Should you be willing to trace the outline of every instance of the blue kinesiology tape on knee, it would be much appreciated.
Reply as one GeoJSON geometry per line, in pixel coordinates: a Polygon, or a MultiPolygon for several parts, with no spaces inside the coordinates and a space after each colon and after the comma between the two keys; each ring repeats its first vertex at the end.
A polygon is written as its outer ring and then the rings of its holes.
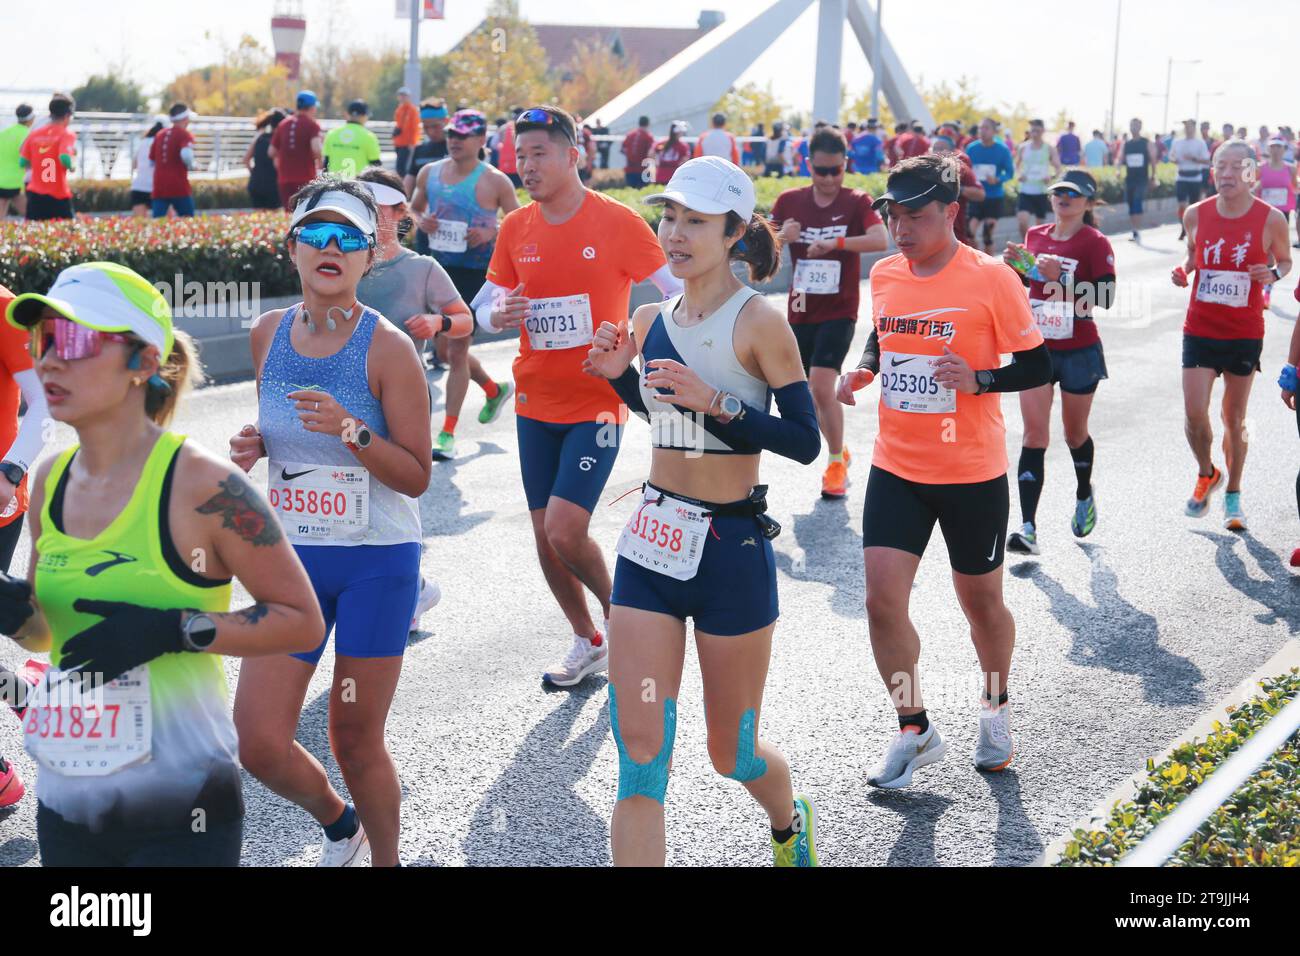
{"type": "Polygon", "coordinates": [[[740,721],[737,748],[736,764],[734,770],[726,776],[741,782],[749,782],[757,779],[765,774],[767,770],[766,761],[756,755],[756,711],[751,707],[743,713],[740,721]]]}
{"type": "Polygon", "coordinates": [[[676,719],[676,701],[671,698],[665,698],[663,706],[663,739],[659,753],[648,763],[635,763],[628,754],[620,732],[615,690],[612,682],[609,686],[610,722],[619,755],[619,781],[617,799],[621,800],[634,796],[645,796],[663,804],[669,776],[669,765],[675,737],[676,719]]]}

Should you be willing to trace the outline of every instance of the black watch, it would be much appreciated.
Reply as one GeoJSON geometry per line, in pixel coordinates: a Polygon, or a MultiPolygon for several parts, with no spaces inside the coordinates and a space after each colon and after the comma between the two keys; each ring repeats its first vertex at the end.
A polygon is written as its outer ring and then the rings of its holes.
{"type": "Polygon", "coordinates": [[[1282,275],[1276,265],[1271,265],[1270,270],[1278,281],[1282,279],[1282,275]]]}
{"type": "Polygon", "coordinates": [[[992,370],[978,370],[975,374],[977,385],[976,394],[983,394],[989,391],[995,381],[992,370]]]}
{"type": "Polygon", "coordinates": [[[201,652],[206,651],[214,641],[217,635],[217,626],[210,616],[205,613],[198,612],[190,615],[181,626],[181,639],[183,648],[187,651],[194,652],[201,652]]]}
{"type": "Polygon", "coordinates": [[[13,462],[7,460],[0,463],[0,472],[10,483],[16,487],[21,483],[27,471],[21,466],[13,462]]]}

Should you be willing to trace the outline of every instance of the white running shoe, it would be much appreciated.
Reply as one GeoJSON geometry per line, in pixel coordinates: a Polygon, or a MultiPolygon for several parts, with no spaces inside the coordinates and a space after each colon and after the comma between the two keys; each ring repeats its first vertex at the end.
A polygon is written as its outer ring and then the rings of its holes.
{"type": "Polygon", "coordinates": [[[910,785],[913,772],[918,768],[941,760],[946,755],[947,747],[931,723],[925,732],[901,731],[895,736],[882,760],[869,772],[868,781],[872,786],[889,789],[900,789],[910,785]]]}
{"type": "Polygon", "coordinates": [[[977,769],[987,771],[999,771],[1006,768],[1012,762],[1013,746],[1009,728],[1009,705],[1004,703],[996,707],[990,707],[981,703],[979,719],[979,737],[974,757],[974,762],[977,769]]]}
{"type": "Polygon", "coordinates": [[[358,829],[352,837],[336,841],[323,837],[322,852],[317,867],[363,867],[370,853],[370,845],[363,827],[358,820],[358,829]]]}
{"type": "Polygon", "coordinates": [[[416,631],[421,617],[439,603],[441,596],[440,586],[434,581],[429,581],[421,577],[419,594],[414,614],[409,626],[409,631],[416,631]]]}
{"type": "Polygon", "coordinates": [[[608,646],[602,635],[598,645],[591,639],[575,635],[573,645],[563,661],[544,672],[543,683],[559,687],[568,687],[576,685],[588,675],[606,670],[608,661],[608,646]]]}

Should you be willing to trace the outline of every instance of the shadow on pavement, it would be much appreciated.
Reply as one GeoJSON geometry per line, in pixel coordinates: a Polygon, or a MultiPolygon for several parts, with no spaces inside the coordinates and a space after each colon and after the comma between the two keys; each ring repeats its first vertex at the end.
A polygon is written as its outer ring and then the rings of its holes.
{"type": "Polygon", "coordinates": [[[1249,532],[1222,534],[1193,529],[1193,533],[1215,545],[1215,563],[1227,583],[1251,600],[1268,609],[1255,615],[1255,620],[1262,625],[1271,625],[1281,622],[1286,624],[1291,635],[1300,632],[1300,577],[1292,573],[1282,559],[1249,532]],[[1268,581],[1261,581],[1251,577],[1242,558],[1235,548],[1238,540],[1243,541],[1247,551],[1267,577],[1268,581]]]}
{"type": "Polygon", "coordinates": [[[528,732],[511,762],[484,795],[475,810],[462,847],[466,865],[519,866],[603,866],[608,864],[608,824],[576,793],[575,784],[588,773],[610,731],[605,681],[589,681],[567,694],[556,708],[528,732]],[[595,697],[601,700],[600,712],[590,728],[569,742],[573,726],[588,702],[595,697]]]}
{"type": "Polygon", "coordinates": [[[1025,811],[1018,773],[1012,767],[999,772],[981,774],[997,804],[998,811],[996,828],[994,836],[994,858],[991,865],[1006,866],[1025,866],[1033,864],[1043,851],[1041,836],[1025,811]]]}
{"type": "Polygon", "coordinates": [[[1160,646],[1158,622],[1155,617],[1138,609],[1119,594],[1117,575],[1106,561],[1101,546],[1075,542],[1088,558],[1091,566],[1091,605],[1074,596],[1033,561],[1022,562],[1009,570],[1013,576],[1030,581],[1048,596],[1052,615],[1072,632],[1073,642],[1067,658],[1073,663],[1138,676],[1143,680],[1143,699],[1160,706],[1173,707],[1202,703],[1204,694],[1199,686],[1204,678],[1198,667],[1188,659],[1172,653],[1160,646]]]}
{"type": "MultiPolygon", "coordinates": [[[[38,844],[36,840],[26,837],[14,837],[0,844],[0,860],[3,860],[6,867],[15,867],[22,866],[36,858],[38,854],[38,844]]],[[[0,812],[0,823],[10,814],[0,812]]]]}
{"type": "Polygon", "coordinates": [[[904,819],[904,828],[892,848],[886,862],[886,866],[936,866],[935,847],[935,828],[946,810],[954,801],[938,794],[912,791],[871,790],[867,798],[875,805],[896,813],[904,819]]]}
{"type": "Polygon", "coordinates": [[[815,502],[812,512],[794,516],[792,532],[795,540],[790,546],[790,552],[776,552],[777,569],[794,581],[819,583],[830,587],[829,605],[839,616],[865,622],[865,584],[862,569],[862,536],[850,526],[850,517],[846,499],[830,500],[820,499],[815,502]]]}
{"type": "MultiPolygon", "coordinates": [[[[484,511],[465,514],[466,499],[455,484],[455,477],[461,467],[479,458],[506,454],[505,450],[494,442],[478,441],[475,452],[447,461],[434,461],[428,488],[420,500],[422,535],[426,537],[458,536],[467,533],[493,516],[496,512],[484,511]]],[[[512,469],[511,478],[516,473],[512,469]]]]}

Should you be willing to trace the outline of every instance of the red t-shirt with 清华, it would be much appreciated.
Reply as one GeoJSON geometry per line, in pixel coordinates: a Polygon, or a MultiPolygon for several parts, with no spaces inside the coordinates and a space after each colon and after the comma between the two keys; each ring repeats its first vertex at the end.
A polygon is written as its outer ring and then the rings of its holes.
{"type": "Polygon", "coordinates": [[[820,240],[830,241],[863,235],[882,220],[871,205],[872,197],[861,190],[842,188],[830,205],[820,206],[815,199],[813,186],[788,190],[779,195],[773,206],[771,217],[779,228],[787,219],[799,222],[801,230],[799,240],[790,244],[794,275],[788,299],[788,317],[791,324],[813,324],[836,319],[856,320],[859,304],[860,254],[846,250],[832,250],[810,260],[808,252],[811,243],[820,240]]]}
{"type": "Polygon", "coordinates": [[[60,155],[76,156],[75,136],[66,125],[48,123],[33,130],[24,140],[20,149],[20,156],[27,160],[32,174],[26,188],[27,192],[38,193],[57,199],[70,199],[72,194],[67,182],[67,169],[59,159],[60,155]]]}
{"type": "Polygon", "coordinates": [[[321,135],[321,129],[314,119],[307,115],[297,114],[284,120],[276,127],[271,144],[277,151],[277,180],[282,183],[305,183],[315,178],[317,169],[311,142],[321,135]]]}
{"type": "Polygon", "coordinates": [[[188,129],[169,127],[159,132],[154,138],[149,154],[154,166],[154,175],[152,197],[157,198],[172,198],[189,196],[192,192],[188,177],[188,170],[181,157],[181,150],[194,144],[194,138],[188,129]]]}
{"type": "Polygon", "coordinates": [[[1250,265],[1270,263],[1270,256],[1264,244],[1265,227],[1273,207],[1256,196],[1244,216],[1225,218],[1217,210],[1218,197],[1210,197],[1194,205],[1197,217],[1194,239],[1196,272],[1188,277],[1191,295],[1184,325],[1184,334],[1215,339],[1262,339],[1265,335],[1263,286],[1249,277],[1250,265]]]}

